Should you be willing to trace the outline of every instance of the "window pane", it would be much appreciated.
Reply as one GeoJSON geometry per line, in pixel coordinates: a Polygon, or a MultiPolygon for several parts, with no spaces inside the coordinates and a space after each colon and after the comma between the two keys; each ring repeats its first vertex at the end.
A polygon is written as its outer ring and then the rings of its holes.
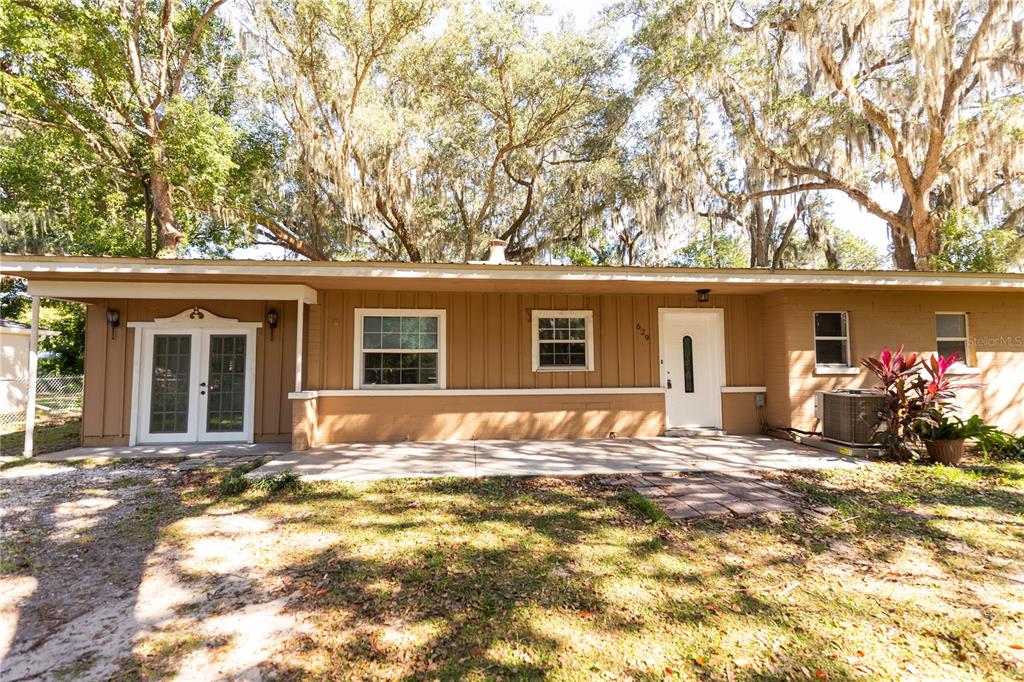
{"type": "Polygon", "coordinates": [[[816,360],[816,364],[835,365],[847,365],[846,342],[843,340],[816,340],[815,344],[816,360]]]}
{"type": "Polygon", "coordinates": [[[382,335],[378,332],[365,331],[363,337],[363,347],[376,349],[381,347],[382,335]]]}
{"type": "Polygon", "coordinates": [[[554,342],[540,344],[539,353],[539,366],[544,367],[586,367],[586,344],[582,342],[554,342]]]}
{"type": "Polygon", "coordinates": [[[437,385],[437,353],[405,352],[383,352],[381,353],[364,353],[363,358],[364,367],[363,380],[364,385],[437,385]]]}
{"type": "Polygon", "coordinates": [[[939,355],[946,356],[955,354],[959,362],[966,362],[966,343],[963,341],[937,341],[937,351],[939,355]]]}
{"type": "Polygon", "coordinates": [[[694,393],[694,378],[693,353],[692,336],[686,335],[683,340],[684,387],[685,393],[694,393]]]}
{"type": "Polygon", "coordinates": [[[382,336],[382,342],[381,347],[388,349],[397,349],[401,348],[401,333],[384,333],[382,336]]]}
{"type": "Polygon", "coordinates": [[[815,336],[837,336],[846,337],[846,316],[842,313],[815,313],[815,336]]]}
{"type": "Polygon", "coordinates": [[[394,316],[387,316],[382,318],[382,330],[386,332],[400,333],[401,329],[401,318],[394,316]]]}
{"type": "Polygon", "coordinates": [[[377,332],[381,331],[382,318],[378,316],[367,316],[363,318],[363,326],[364,332],[377,332]]]}
{"type": "Polygon", "coordinates": [[[966,322],[965,315],[959,314],[940,314],[936,316],[936,337],[966,337],[966,322]]]}

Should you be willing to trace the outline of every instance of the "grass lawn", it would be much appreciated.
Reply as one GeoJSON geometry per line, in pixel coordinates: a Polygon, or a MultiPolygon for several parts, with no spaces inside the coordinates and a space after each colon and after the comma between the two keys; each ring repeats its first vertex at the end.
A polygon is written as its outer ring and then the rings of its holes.
{"type": "Polygon", "coordinates": [[[0,572],[7,594],[21,594],[13,652],[4,661],[17,670],[92,679],[235,679],[257,668],[269,679],[832,680],[861,679],[993,680],[1024,679],[1024,463],[961,468],[872,464],[859,470],[786,474],[778,479],[803,492],[814,513],[673,525],[634,497],[603,488],[591,479],[406,480],[350,485],[320,483],[272,494],[265,488],[226,497],[220,484],[227,472],[173,472],[137,464],[83,467],[32,478],[32,465],[3,473],[29,476],[9,492],[13,505],[36,509],[9,524],[9,563],[0,572]]]}
{"type": "MultiPolygon", "coordinates": [[[[80,443],[81,418],[71,418],[63,420],[58,420],[43,424],[37,424],[34,433],[33,452],[37,455],[77,447],[80,443]]],[[[20,430],[9,433],[0,434],[0,455],[21,455],[24,442],[24,431],[20,430]]]]}
{"type": "MultiPolygon", "coordinates": [[[[581,481],[491,479],[380,482],[363,486],[308,485],[295,494],[233,498],[207,506],[204,513],[243,513],[273,531],[250,551],[269,580],[283,580],[299,596],[290,603],[306,626],[288,639],[269,667],[284,679],[834,679],[1024,679],[1024,464],[968,469],[877,464],[860,470],[793,474],[782,479],[806,493],[814,505],[835,509],[823,517],[778,517],[680,527],[652,521],[629,500],[581,481]]],[[[193,629],[176,627],[169,647],[167,631],[143,639],[136,651],[135,673],[174,669],[173,658],[204,639],[199,622],[193,629]]],[[[210,540],[186,517],[163,531],[184,553],[210,540]]],[[[224,571],[215,551],[208,562],[192,561],[190,572],[224,571]]]]}

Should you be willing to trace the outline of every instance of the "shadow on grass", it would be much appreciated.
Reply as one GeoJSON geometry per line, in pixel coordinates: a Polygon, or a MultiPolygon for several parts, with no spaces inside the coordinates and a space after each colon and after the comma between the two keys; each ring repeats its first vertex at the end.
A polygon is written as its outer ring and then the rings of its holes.
{"type": "MultiPolygon", "coordinates": [[[[287,607],[314,627],[281,643],[281,654],[259,663],[260,670],[281,679],[542,679],[553,675],[588,678],[608,672],[640,679],[664,679],[667,668],[715,678],[750,679],[806,677],[808,671],[837,681],[863,675],[837,651],[836,621],[871,631],[888,617],[891,606],[829,583],[816,582],[809,567],[835,541],[873,537],[864,557],[880,561],[896,554],[909,539],[958,540],[915,507],[920,502],[966,506],[1003,513],[1021,503],[1020,493],[965,481],[893,480],[876,490],[858,489],[855,479],[839,483],[825,474],[807,473],[791,478],[811,499],[855,518],[848,527],[813,528],[807,520],[756,520],[669,528],[650,523],[643,509],[573,482],[500,478],[385,481],[363,486],[308,484],[295,493],[231,498],[227,514],[264,519],[288,554],[263,576],[234,576],[238,599],[256,602],[260,581],[281,585],[277,594],[294,595],[287,607]],[[289,550],[289,538],[319,535],[333,539],[315,551],[289,550]],[[756,664],[739,665],[740,656],[759,656],[756,664]]],[[[144,567],[162,534],[176,521],[210,515],[217,481],[209,478],[203,495],[182,486],[147,518],[147,529],[123,553],[98,564],[102,571],[121,561],[118,585],[127,608],[135,608],[144,567]]],[[[39,588],[22,604],[16,651],[30,649],[44,637],[44,616],[53,596],[72,582],[71,547],[60,547],[53,562],[69,561],[67,569],[38,572],[39,588]]],[[[134,623],[120,633],[120,678],[171,676],[180,672],[181,642],[149,657],[131,653],[133,639],[153,624],[134,623]]],[[[183,568],[179,545],[172,542],[168,564],[184,584],[197,576],[183,568]]],[[[920,626],[905,618],[914,637],[936,628],[929,613],[920,626]]],[[[874,668],[882,678],[906,671],[882,663],[874,668]]],[[[201,621],[207,614],[194,602],[182,611],[201,621]]],[[[896,656],[883,641],[880,656],[896,656]]]]}

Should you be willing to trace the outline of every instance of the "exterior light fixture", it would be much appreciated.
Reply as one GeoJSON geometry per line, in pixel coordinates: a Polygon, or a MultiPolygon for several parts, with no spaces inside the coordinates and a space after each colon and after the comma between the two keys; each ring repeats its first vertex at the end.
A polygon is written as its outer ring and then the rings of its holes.
{"type": "Polygon", "coordinates": [[[704,303],[709,302],[710,298],[710,289],[704,288],[696,290],[697,296],[697,301],[700,303],[704,303]]]}
{"type": "Polygon", "coordinates": [[[111,329],[111,339],[115,338],[116,327],[120,326],[120,315],[118,309],[108,308],[106,312],[106,320],[111,329]]]}
{"type": "Polygon", "coordinates": [[[267,323],[270,330],[270,340],[273,341],[274,331],[278,325],[278,314],[276,309],[272,308],[267,311],[266,316],[267,323]]]}

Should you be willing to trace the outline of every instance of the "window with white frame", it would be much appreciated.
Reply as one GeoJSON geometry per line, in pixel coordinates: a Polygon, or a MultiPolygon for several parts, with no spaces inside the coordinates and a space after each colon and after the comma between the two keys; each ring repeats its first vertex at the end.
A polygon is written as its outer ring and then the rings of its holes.
{"type": "Polygon", "coordinates": [[[814,312],[814,332],[815,362],[817,366],[828,367],[850,367],[848,312],[814,312]]]}
{"type": "Polygon", "coordinates": [[[963,313],[936,313],[936,337],[937,351],[939,355],[946,356],[956,354],[958,363],[967,364],[968,358],[968,328],[967,315],[963,313]]]}
{"type": "Polygon", "coordinates": [[[364,388],[408,387],[415,388],[445,388],[445,310],[389,309],[356,309],[355,342],[354,386],[364,388]]]}
{"type": "Polygon", "coordinates": [[[587,371],[593,369],[593,311],[566,311],[534,310],[532,316],[533,371],[587,371]]]}

